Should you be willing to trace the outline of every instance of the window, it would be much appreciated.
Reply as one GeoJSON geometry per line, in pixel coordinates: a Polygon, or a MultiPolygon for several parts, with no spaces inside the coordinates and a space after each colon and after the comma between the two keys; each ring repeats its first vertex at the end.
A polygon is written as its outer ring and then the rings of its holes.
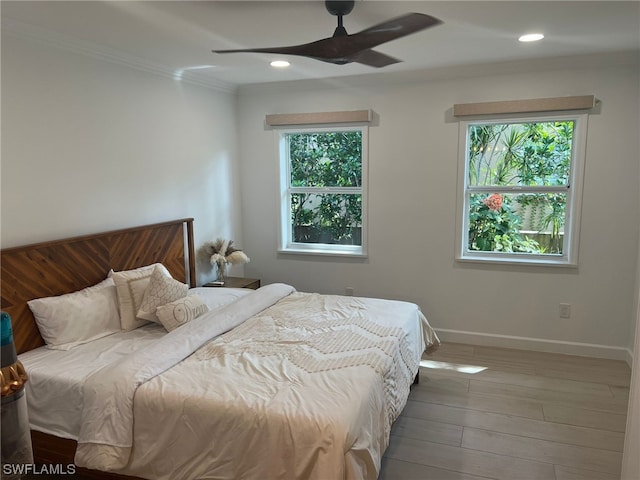
{"type": "Polygon", "coordinates": [[[519,119],[461,122],[461,173],[462,208],[459,208],[457,258],[463,260],[541,264],[550,265],[577,265],[577,256],[582,178],[586,137],[587,114],[526,117],[519,119]]]}
{"type": "Polygon", "coordinates": [[[281,178],[281,232],[280,251],[296,253],[351,255],[359,256],[366,255],[366,191],[367,127],[334,127],[308,129],[282,130],[279,135],[281,178]]]}

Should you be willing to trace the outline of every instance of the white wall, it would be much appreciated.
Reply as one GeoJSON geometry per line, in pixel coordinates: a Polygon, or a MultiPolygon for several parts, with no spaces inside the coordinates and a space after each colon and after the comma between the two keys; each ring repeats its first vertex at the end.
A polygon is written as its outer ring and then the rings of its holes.
{"type": "MultiPolygon", "coordinates": [[[[6,247],[186,217],[194,217],[196,246],[219,235],[228,236],[240,243],[239,196],[237,172],[234,98],[232,94],[183,83],[132,68],[49,47],[39,42],[2,35],[2,140],[1,243],[6,247]]],[[[199,266],[200,283],[212,275],[204,264],[199,266]]]]}
{"type": "Polygon", "coordinates": [[[640,476],[640,457],[637,455],[640,450],[640,305],[638,305],[635,322],[633,322],[635,335],[634,346],[635,352],[632,367],[632,376],[631,381],[626,425],[621,478],[623,480],[637,480],[640,476]]]}
{"type": "Polygon", "coordinates": [[[244,87],[239,90],[238,112],[243,203],[242,219],[245,249],[253,260],[246,268],[247,275],[261,277],[264,282],[286,281],[301,290],[343,294],[347,286],[355,288],[355,295],[388,297],[418,302],[434,327],[445,330],[444,338],[624,358],[630,343],[628,336],[634,312],[634,292],[638,238],[638,65],[614,65],[543,69],[532,63],[530,72],[489,74],[490,68],[482,67],[483,74],[395,83],[367,80],[314,81],[244,87]],[[547,97],[593,93],[601,102],[590,117],[585,178],[579,269],[565,269],[462,264],[454,261],[458,132],[458,125],[451,117],[450,108],[456,103],[547,97]],[[264,127],[265,114],[364,109],[371,108],[378,118],[369,131],[369,257],[365,261],[277,254],[277,162],[274,133],[264,127]],[[572,304],[572,318],[560,319],[557,310],[560,302],[572,304]]]}

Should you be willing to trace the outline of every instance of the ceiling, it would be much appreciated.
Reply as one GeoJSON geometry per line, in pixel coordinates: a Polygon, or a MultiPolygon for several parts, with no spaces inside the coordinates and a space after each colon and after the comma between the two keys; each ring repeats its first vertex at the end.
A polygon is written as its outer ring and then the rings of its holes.
{"type": "Polygon", "coordinates": [[[323,1],[37,1],[1,1],[3,34],[29,35],[62,47],[72,48],[164,72],[171,72],[175,78],[186,78],[224,87],[259,83],[413,71],[565,56],[635,51],[640,52],[640,1],[549,1],[527,0],[499,1],[405,1],[357,0],[353,12],[344,18],[344,25],[349,33],[354,33],[394,17],[410,12],[425,13],[443,20],[443,24],[379,46],[376,50],[404,61],[379,69],[357,64],[335,65],[300,57],[284,57],[292,63],[288,69],[275,69],[268,64],[279,55],[246,53],[214,54],[213,49],[272,47],[305,43],[331,36],[338,20],[325,10],[323,1]],[[535,31],[544,33],[545,39],[540,42],[526,44],[516,41],[519,35],[535,31]]]}

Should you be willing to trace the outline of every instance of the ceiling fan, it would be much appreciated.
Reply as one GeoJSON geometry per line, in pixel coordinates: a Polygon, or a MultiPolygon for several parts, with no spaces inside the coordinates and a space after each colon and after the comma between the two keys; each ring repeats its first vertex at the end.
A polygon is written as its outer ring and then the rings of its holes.
{"type": "Polygon", "coordinates": [[[355,62],[378,68],[400,62],[400,60],[371,49],[377,46],[442,23],[439,19],[425,14],[411,13],[383,22],[354,34],[349,35],[343,25],[343,17],[351,12],[354,6],[354,0],[348,1],[336,1],[326,0],[325,6],[329,13],[337,17],[338,25],[332,37],[325,38],[314,42],[293,46],[224,50],[213,50],[214,53],[235,53],[239,52],[270,53],[303,56],[330,63],[340,65],[355,62]]]}

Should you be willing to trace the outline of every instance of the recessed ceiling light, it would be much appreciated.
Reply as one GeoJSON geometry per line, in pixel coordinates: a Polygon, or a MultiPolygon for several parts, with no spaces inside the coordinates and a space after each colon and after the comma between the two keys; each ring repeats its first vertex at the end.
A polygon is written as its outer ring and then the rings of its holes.
{"type": "Polygon", "coordinates": [[[290,66],[290,64],[288,61],[282,60],[275,60],[270,63],[271,66],[277,68],[285,68],[290,66]]]}
{"type": "Polygon", "coordinates": [[[540,33],[529,33],[531,34],[527,34],[520,36],[518,40],[521,42],[533,42],[541,40],[544,38],[544,35],[540,33]]]}

